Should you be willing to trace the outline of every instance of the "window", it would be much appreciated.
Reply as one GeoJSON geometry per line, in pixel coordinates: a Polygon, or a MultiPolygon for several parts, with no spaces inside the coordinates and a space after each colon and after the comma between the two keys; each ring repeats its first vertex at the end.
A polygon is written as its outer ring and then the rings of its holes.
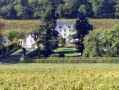
{"type": "Polygon", "coordinates": [[[66,32],[66,29],[64,29],[64,32],[66,32]]]}
{"type": "Polygon", "coordinates": [[[61,29],[59,29],[59,32],[61,32],[61,29]]]}
{"type": "Polygon", "coordinates": [[[66,34],[63,35],[66,36],[66,34]]]}

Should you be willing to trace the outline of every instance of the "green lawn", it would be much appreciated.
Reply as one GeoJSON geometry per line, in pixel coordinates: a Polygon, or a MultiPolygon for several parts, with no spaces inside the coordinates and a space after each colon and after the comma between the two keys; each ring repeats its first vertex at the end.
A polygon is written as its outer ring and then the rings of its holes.
{"type": "Polygon", "coordinates": [[[65,57],[79,57],[80,55],[76,52],[77,50],[74,46],[70,45],[66,45],[65,47],[61,47],[57,49],[54,55],[54,57],[58,57],[58,55],[62,53],[65,54],[65,57]]]}
{"type": "Polygon", "coordinates": [[[14,56],[17,55],[22,52],[22,49],[20,49],[10,55],[10,56],[14,56]]]}

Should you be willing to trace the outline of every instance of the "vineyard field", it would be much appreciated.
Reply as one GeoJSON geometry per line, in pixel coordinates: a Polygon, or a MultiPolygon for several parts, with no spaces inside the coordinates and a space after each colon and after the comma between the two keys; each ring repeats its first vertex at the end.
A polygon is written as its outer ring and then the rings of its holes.
{"type": "MultiPolygon", "coordinates": [[[[26,34],[29,33],[36,31],[37,31],[41,22],[40,20],[0,20],[1,22],[5,24],[5,26],[3,30],[4,32],[7,31],[11,30],[12,31],[24,32],[24,30],[26,34]]],[[[92,23],[94,30],[102,30],[112,28],[115,24],[119,24],[119,20],[117,19],[90,19],[89,21],[91,25],[92,23]]],[[[58,22],[74,22],[75,24],[76,19],[58,19],[58,22]]]]}
{"type": "Polygon", "coordinates": [[[11,64],[13,65],[6,64],[0,66],[0,90],[115,90],[119,89],[119,65],[117,64],[11,64]]]}

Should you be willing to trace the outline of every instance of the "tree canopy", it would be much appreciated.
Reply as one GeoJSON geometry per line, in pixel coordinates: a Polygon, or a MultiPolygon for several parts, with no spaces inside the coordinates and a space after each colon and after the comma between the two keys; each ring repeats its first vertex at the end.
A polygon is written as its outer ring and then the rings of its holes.
{"type": "MultiPolygon", "coordinates": [[[[56,14],[58,17],[59,18],[78,18],[78,15],[83,12],[84,14],[85,12],[86,17],[93,18],[119,18],[119,0],[49,0],[53,2],[56,7],[56,14]]],[[[43,4],[43,2],[47,2],[47,0],[0,0],[0,15],[2,18],[9,19],[38,19],[42,17],[42,12],[41,12],[47,4],[43,4]]]]}
{"type": "Polygon", "coordinates": [[[83,55],[86,56],[91,57],[102,56],[115,57],[119,57],[119,25],[115,25],[113,28],[109,29],[102,30],[96,31],[92,31],[85,37],[84,42],[84,47],[85,47],[83,55]]]}
{"type": "Polygon", "coordinates": [[[84,43],[83,45],[84,38],[89,32],[89,31],[93,29],[93,26],[90,24],[89,23],[87,19],[83,13],[79,15],[79,19],[77,20],[76,21],[75,25],[74,25],[76,32],[74,39],[78,39],[79,40],[75,42],[76,46],[76,48],[78,49],[78,53],[79,51],[82,55],[84,48],[84,43]]]}

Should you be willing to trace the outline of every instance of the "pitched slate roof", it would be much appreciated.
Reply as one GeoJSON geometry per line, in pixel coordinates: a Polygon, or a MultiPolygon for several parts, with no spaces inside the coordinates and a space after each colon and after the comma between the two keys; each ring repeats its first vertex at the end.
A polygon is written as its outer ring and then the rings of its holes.
{"type": "Polygon", "coordinates": [[[61,28],[65,25],[70,28],[75,24],[72,22],[57,22],[57,26],[59,26],[61,28]]]}

